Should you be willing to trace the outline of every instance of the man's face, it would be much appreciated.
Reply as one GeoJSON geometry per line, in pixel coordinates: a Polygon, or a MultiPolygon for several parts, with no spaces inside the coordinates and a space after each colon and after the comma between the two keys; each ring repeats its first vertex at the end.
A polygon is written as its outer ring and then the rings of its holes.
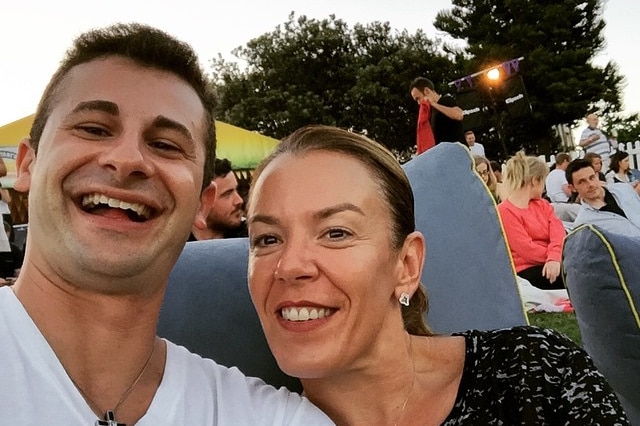
{"type": "Polygon", "coordinates": [[[593,128],[597,128],[599,123],[599,119],[597,115],[595,114],[589,114],[586,118],[587,123],[589,127],[593,128]]]}
{"type": "Polygon", "coordinates": [[[424,91],[420,91],[419,89],[414,87],[411,91],[411,95],[414,100],[419,104],[427,100],[427,91],[430,89],[425,88],[424,91]]]}
{"type": "Polygon", "coordinates": [[[566,160],[561,163],[562,164],[555,166],[560,170],[566,170],[571,161],[567,160],[566,160]]]}
{"type": "Polygon", "coordinates": [[[237,190],[238,186],[237,180],[233,172],[230,172],[223,177],[218,177],[213,180],[216,186],[216,193],[215,200],[207,217],[207,226],[211,229],[221,232],[238,228],[242,224],[243,210],[243,200],[237,190]]]}
{"type": "Polygon", "coordinates": [[[601,185],[600,181],[595,171],[592,167],[584,167],[572,173],[573,184],[571,186],[574,191],[576,191],[581,199],[590,204],[595,202],[604,200],[604,190],[601,185]]]}
{"type": "Polygon", "coordinates": [[[29,191],[29,260],[43,274],[66,282],[115,293],[133,291],[123,284],[117,289],[109,282],[138,282],[146,274],[161,277],[170,271],[188,236],[199,202],[205,154],[205,113],[198,95],[186,82],[171,73],[137,65],[121,57],[107,57],[76,66],[64,78],[41,137],[37,157],[28,144],[21,144],[18,161],[19,175],[15,185],[18,190],[29,191]]]}
{"type": "Polygon", "coordinates": [[[467,133],[469,134],[465,134],[465,139],[467,143],[469,146],[473,146],[475,143],[475,134],[473,133],[467,133]]]}

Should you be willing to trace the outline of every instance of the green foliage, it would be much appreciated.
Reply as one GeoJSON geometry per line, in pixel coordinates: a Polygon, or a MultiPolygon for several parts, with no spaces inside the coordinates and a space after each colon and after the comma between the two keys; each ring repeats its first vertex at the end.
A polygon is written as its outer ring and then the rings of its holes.
{"type": "Polygon", "coordinates": [[[411,80],[420,74],[434,80],[440,93],[451,91],[448,82],[513,58],[525,56],[520,68],[532,107],[531,117],[513,119],[502,111],[502,133],[507,146],[507,153],[501,152],[496,129],[500,127],[497,119],[492,128],[476,130],[490,157],[507,156],[522,148],[531,153],[548,154],[557,151],[558,141],[551,130],[553,125],[573,123],[595,108],[607,117],[607,127],[618,131],[620,140],[637,139],[639,127],[637,117],[619,117],[621,89],[625,81],[614,63],[600,67],[593,65],[593,57],[604,47],[602,11],[602,0],[506,0],[499,2],[483,0],[452,0],[452,8],[439,13],[434,21],[437,28],[466,43],[461,49],[430,39],[420,30],[412,34],[391,29],[389,23],[375,22],[350,26],[333,15],[322,21],[292,14],[284,24],[233,51],[240,63],[226,61],[220,57],[213,60],[213,77],[220,94],[218,118],[280,139],[305,124],[334,125],[363,133],[381,142],[403,157],[414,146],[417,107],[410,97],[408,87],[411,80]]]}
{"type": "Polygon", "coordinates": [[[634,142],[640,140],[640,113],[636,113],[628,116],[619,114],[611,114],[603,116],[606,124],[605,132],[610,135],[616,133],[618,137],[617,140],[621,142],[634,142]]]}
{"type": "Polygon", "coordinates": [[[462,53],[473,58],[466,62],[466,71],[470,74],[513,58],[525,56],[521,69],[533,111],[531,119],[505,120],[508,148],[512,153],[523,147],[530,152],[543,153],[554,150],[556,142],[552,140],[550,129],[555,124],[572,123],[581,118],[596,104],[604,113],[620,110],[620,91],[624,80],[614,63],[603,67],[593,66],[592,59],[604,46],[603,30],[606,23],[602,20],[602,0],[559,0],[555,2],[544,0],[507,0],[498,2],[482,0],[452,0],[453,8],[438,13],[434,26],[456,38],[465,40],[467,44],[462,53]]]}
{"type": "Polygon", "coordinates": [[[233,124],[256,130],[276,138],[281,138],[302,126],[310,124],[334,125],[363,133],[393,149],[403,151],[415,145],[415,130],[418,107],[409,95],[409,84],[417,76],[423,75],[430,78],[443,89],[453,76],[462,72],[421,30],[412,35],[406,31],[393,31],[388,23],[356,24],[352,29],[343,21],[332,15],[327,19],[317,20],[301,16],[296,18],[293,12],[286,23],[234,50],[236,56],[248,65],[243,71],[237,64],[227,62],[220,57],[213,61],[213,76],[220,95],[218,117],[233,124]]]}

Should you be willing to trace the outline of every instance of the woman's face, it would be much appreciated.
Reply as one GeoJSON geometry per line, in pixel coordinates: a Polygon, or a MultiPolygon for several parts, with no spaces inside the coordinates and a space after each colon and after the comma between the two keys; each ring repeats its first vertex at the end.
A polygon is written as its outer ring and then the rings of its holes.
{"type": "Polygon", "coordinates": [[[620,160],[620,169],[619,169],[621,173],[624,173],[628,171],[630,166],[629,157],[625,157],[624,159],[620,160]]]}
{"type": "Polygon", "coordinates": [[[541,198],[545,188],[545,179],[543,178],[533,178],[531,182],[531,186],[530,197],[532,199],[539,199],[541,198]]]}
{"type": "Polygon", "coordinates": [[[486,163],[480,163],[476,166],[476,170],[480,175],[483,181],[487,184],[489,179],[489,169],[486,163]]]}
{"type": "Polygon", "coordinates": [[[597,173],[601,172],[602,168],[602,162],[601,158],[597,158],[597,157],[592,159],[591,164],[596,173],[597,173]]]}
{"type": "Polygon", "coordinates": [[[391,248],[391,216],[376,181],[360,162],[342,154],[320,151],[312,151],[298,156],[282,155],[267,166],[255,184],[248,205],[248,219],[250,239],[249,282],[251,295],[272,351],[280,366],[288,375],[304,378],[323,378],[363,364],[376,345],[385,344],[383,336],[389,335],[390,317],[401,319],[398,302],[394,292],[401,268],[400,254],[391,248]]]}

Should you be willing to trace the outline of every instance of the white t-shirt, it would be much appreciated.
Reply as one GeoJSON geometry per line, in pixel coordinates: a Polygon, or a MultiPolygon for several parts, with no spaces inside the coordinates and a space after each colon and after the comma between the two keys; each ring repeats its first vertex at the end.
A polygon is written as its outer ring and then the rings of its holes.
{"type": "Polygon", "coordinates": [[[482,144],[475,142],[474,145],[470,146],[469,148],[472,155],[485,156],[485,150],[482,144]]]}
{"type": "MultiPolygon", "coordinates": [[[[277,390],[258,379],[245,377],[237,368],[227,368],[189,352],[184,348],[167,341],[167,357],[163,379],[147,412],[135,426],[190,426],[317,425],[332,425],[331,421],[306,399],[283,388],[277,390]]],[[[0,425],[37,426],[44,424],[54,426],[75,426],[94,425],[97,418],[69,378],[58,359],[9,286],[0,288],[0,425]]]]}
{"type": "Polygon", "coordinates": [[[4,228],[3,226],[0,230],[1,230],[0,235],[0,252],[11,252],[11,247],[6,232],[4,232],[4,228]]]}
{"type": "Polygon", "coordinates": [[[563,192],[562,186],[568,183],[566,179],[565,171],[557,169],[553,169],[548,175],[545,182],[547,195],[553,203],[567,202],[570,197],[563,192]]]}
{"type": "Polygon", "coordinates": [[[598,139],[584,147],[586,153],[593,152],[599,154],[601,158],[603,166],[603,171],[608,170],[610,163],[610,158],[611,145],[608,140],[606,136],[599,128],[595,128],[587,127],[582,133],[580,139],[581,141],[592,136],[594,134],[598,136],[598,139]]]}

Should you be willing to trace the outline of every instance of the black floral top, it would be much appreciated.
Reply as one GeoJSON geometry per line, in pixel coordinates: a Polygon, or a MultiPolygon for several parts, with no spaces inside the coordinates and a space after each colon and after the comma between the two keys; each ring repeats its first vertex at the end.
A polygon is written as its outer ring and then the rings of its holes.
{"type": "Polygon", "coordinates": [[[601,374],[597,371],[588,355],[570,340],[554,331],[532,327],[516,327],[509,329],[490,331],[469,331],[455,334],[466,337],[466,356],[463,375],[454,407],[443,426],[462,425],[629,425],[617,398],[601,374]]]}

